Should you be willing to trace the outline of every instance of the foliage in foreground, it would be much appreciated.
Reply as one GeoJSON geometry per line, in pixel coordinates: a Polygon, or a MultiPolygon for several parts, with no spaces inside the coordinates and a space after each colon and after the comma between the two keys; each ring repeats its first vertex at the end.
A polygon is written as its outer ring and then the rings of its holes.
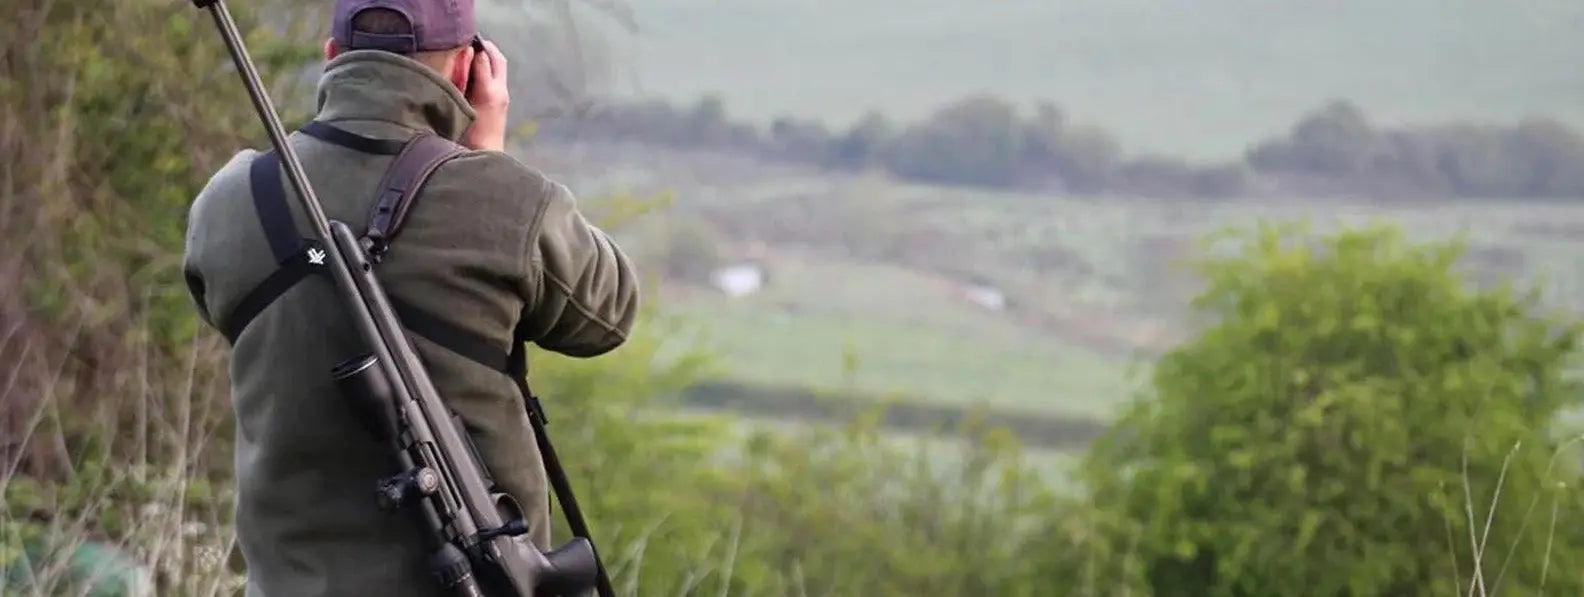
{"type": "Polygon", "coordinates": [[[1565,377],[1578,340],[1578,323],[1539,315],[1528,300],[1506,289],[1474,290],[1455,272],[1460,244],[1409,245],[1394,229],[1365,229],[1317,239],[1274,225],[1248,234],[1245,255],[1207,260],[1200,265],[1209,287],[1195,305],[1215,320],[1198,339],[1171,352],[1156,364],[1153,396],[1132,406],[1090,455],[1083,477],[1093,491],[1098,552],[1107,555],[1100,575],[1158,595],[1272,595],[1303,587],[1306,595],[1574,594],[1584,588],[1577,572],[1584,559],[1577,451],[1571,452],[1558,416],[1579,405],[1579,388],[1565,377]]]}
{"type": "MultiPolygon", "coordinates": [[[[24,594],[63,594],[61,581],[90,563],[140,564],[165,580],[160,595],[219,593],[227,542],[230,413],[223,389],[225,366],[212,336],[201,336],[175,267],[188,205],[201,183],[237,147],[263,137],[212,23],[186,3],[112,0],[3,0],[5,20],[0,26],[0,359],[0,546],[0,579],[16,581],[37,572],[24,594]],[[87,541],[89,547],[128,545],[124,550],[73,549],[87,541]]],[[[271,0],[231,5],[260,70],[268,77],[308,60],[313,48],[281,41],[301,22],[278,18],[270,30],[257,26],[259,12],[302,6],[301,0],[271,0]]]]}

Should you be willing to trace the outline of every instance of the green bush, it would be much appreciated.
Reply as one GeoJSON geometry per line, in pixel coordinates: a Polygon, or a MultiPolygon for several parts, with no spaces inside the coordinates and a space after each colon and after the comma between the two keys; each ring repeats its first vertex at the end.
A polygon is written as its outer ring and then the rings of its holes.
{"type": "Polygon", "coordinates": [[[1508,289],[1474,291],[1455,267],[1461,244],[1412,245],[1390,228],[1371,228],[1315,239],[1296,227],[1265,226],[1246,236],[1245,253],[1201,261],[1208,288],[1194,304],[1212,320],[1199,337],[1164,356],[1153,371],[1153,395],[1129,408],[1084,464],[1083,479],[1092,493],[1083,564],[1114,588],[1155,595],[1312,595],[1577,594],[1584,589],[1577,571],[1584,560],[1576,455],[1567,452],[1559,416],[1579,403],[1578,387],[1565,376],[1580,332],[1577,323],[1540,314],[1531,300],[1508,289]]]}

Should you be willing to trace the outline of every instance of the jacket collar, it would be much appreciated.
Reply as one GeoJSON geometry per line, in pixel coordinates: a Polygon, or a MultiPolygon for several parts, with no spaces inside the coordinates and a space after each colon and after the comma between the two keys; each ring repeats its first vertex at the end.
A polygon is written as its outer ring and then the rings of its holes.
{"type": "Polygon", "coordinates": [[[476,118],[476,113],[453,84],[425,65],[407,57],[377,50],[359,50],[344,53],[327,63],[317,89],[317,120],[343,125],[370,121],[396,125],[408,129],[429,131],[457,142],[476,118]]]}

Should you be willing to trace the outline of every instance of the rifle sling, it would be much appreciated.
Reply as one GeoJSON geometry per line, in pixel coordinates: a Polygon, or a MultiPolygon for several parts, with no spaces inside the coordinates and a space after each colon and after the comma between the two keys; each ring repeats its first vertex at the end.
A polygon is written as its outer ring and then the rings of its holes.
{"type": "MultiPolygon", "coordinates": [[[[297,229],[287,202],[278,155],[273,150],[261,153],[250,165],[250,184],[256,212],[279,267],[243,297],[218,327],[233,345],[247,326],[262,312],[307,276],[323,273],[323,247],[316,239],[304,238],[297,229]]],[[[395,156],[379,187],[379,197],[372,209],[366,239],[372,257],[377,261],[399,232],[421,187],[441,164],[465,151],[459,146],[441,137],[422,133],[404,142],[366,137],[317,121],[311,121],[298,130],[323,141],[364,153],[395,156]]],[[[387,297],[407,330],[477,363],[519,379],[519,390],[526,386],[526,359],[521,348],[509,353],[479,335],[451,323],[392,294],[387,297]]],[[[525,391],[533,415],[544,416],[536,398],[525,391]]],[[[514,345],[521,346],[520,335],[514,333],[514,345]]]]}

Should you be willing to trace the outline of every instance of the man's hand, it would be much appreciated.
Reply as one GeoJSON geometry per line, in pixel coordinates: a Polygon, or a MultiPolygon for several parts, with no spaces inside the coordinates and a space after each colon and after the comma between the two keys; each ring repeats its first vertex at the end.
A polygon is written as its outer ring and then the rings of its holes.
{"type": "Polygon", "coordinates": [[[504,151],[506,126],[509,103],[509,92],[507,82],[507,60],[492,41],[484,40],[484,53],[475,53],[473,59],[470,88],[466,98],[476,112],[476,119],[460,140],[461,144],[471,149],[482,150],[504,151]]]}

